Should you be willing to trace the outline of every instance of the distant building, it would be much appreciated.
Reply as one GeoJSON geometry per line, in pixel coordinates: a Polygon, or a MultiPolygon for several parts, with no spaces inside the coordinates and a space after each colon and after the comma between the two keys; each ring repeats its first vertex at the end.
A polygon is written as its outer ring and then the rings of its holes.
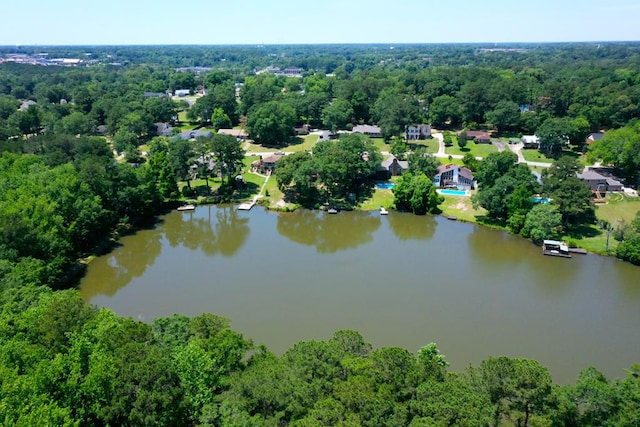
{"type": "Polygon", "coordinates": [[[161,98],[167,96],[167,93],[161,92],[144,92],[143,96],[146,98],[161,98]]]}
{"type": "Polygon", "coordinates": [[[176,97],[177,96],[182,97],[190,95],[190,90],[188,89],[178,89],[177,91],[176,89],[174,93],[176,97]]]}
{"type": "Polygon", "coordinates": [[[352,131],[354,132],[352,133],[358,133],[366,135],[372,137],[381,137],[381,128],[377,126],[368,125],[364,124],[366,125],[359,125],[354,127],[352,131]]]}
{"type": "Polygon", "coordinates": [[[294,133],[297,135],[308,135],[309,133],[309,125],[305,125],[307,124],[297,127],[294,128],[294,133]]]}
{"type": "Polygon", "coordinates": [[[418,124],[416,125],[410,125],[406,126],[405,131],[405,139],[410,140],[420,140],[428,138],[431,136],[431,126],[428,124],[418,124]]]}
{"type": "Polygon", "coordinates": [[[466,136],[467,140],[472,140],[477,143],[488,143],[491,141],[490,138],[490,134],[484,131],[475,130],[471,130],[466,132],[466,136]]]}
{"type": "Polygon", "coordinates": [[[217,133],[221,135],[230,135],[235,137],[240,140],[245,140],[248,136],[247,132],[245,130],[239,129],[223,129],[218,129],[217,133]]]}
{"type": "Polygon", "coordinates": [[[318,137],[318,142],[327,141],[334,139],[338,136],[334,134],[327,130],[323,130],[318,137]]]}
{"type": "Polygon", "coordinates": [[[37,104],[35,101],[31,100],[27,100],[23,102],[22,102],[19,108],[22,111],[26,111],[28,110],[30,106],[34,105],[38,105],[37,104]]]}
{"type": "Polygon", "coordinates": [[[212,138],[213,137],[213,133],[209,131],[197,130],[186,130],[176,135],[176,139],[177,138],[184,140],[191,140],[200,137],[212,138]]]}
{"type": "Polygon", "coordinates": [[[536,149],[540,148],[540,138],[536,135],[523,135],[520,140],[523,145],[524,148],[536,148],[536,149]]]}
{"type": "Polygon", "coordinates": [[[167,123],[155,123],[156,129],[156,135],[159,136],[172,136],[173,134],[173,129],[171,125],[167,123]]]}
{"type": "Polygon", "coordinates": [[[303,69],[296,67],[289,67],[282,69],[278,67],[273,66],[269,66],[263,69],[255,71],[255,74],[258,75],[266,73],[270,73],[277,76],[294,77],[302,77],[303,69]]]}
{"type": "Polygon", "coordinates": [[[591,144],[596,141],[601,140],[605,133],[599,132],[595,133],[592,133],[588,136],[587,137],[585,142],[587,145],[591,144]]]}

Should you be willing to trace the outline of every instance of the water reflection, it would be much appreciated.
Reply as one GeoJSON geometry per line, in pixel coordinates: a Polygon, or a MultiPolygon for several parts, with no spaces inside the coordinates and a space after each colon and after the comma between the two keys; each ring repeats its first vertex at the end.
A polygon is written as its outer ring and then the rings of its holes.
{"type": "Polygon", "coordinates": [[[139,231],[136,236],[129,236],[121,240],[122,245],[106,256],[97,258],[91,263],[89,268],[92,273],[83,279],[83,284],[80,290],[84,298],[89,299],[100,294],[112,296],[121,288],[131,282],[134,278],[143,276],[148,266],[153,264],[162,251],[162,232],[157,228],[139,231]],[[90,286],[84,286],[86,282],[90,282],[90,286]]]}
{"type": "Polygon", "coordinates": [[[279,215],[277,221],[277,229],[280,234],[297,243],[310,246],[315,246],[319,253],[334,253],[338,251],[355,248],[365,243],[372,241],[374,232],[381,226],[380,217],[366,212],[343,212],[337,215],[330,215],[320,211],[312,211],[304,210],[296,213],[279,215]]]}
{"type": "Polygon", "coordinates": [[[212,256],[219,254],[228,257],[232,256],[245,244],[250,232],[249,219],[239,215],[237,210],[232,206],[221,207],[209,206],[198,207],[197,214],[185,213],[180,216],[173,215],[166,223],[165,230],[165,236],[171,246],[176,247],[181,245],[192,250],[201,250],[206,254],[212,256]]]}
{"type": "Polygon", "coordinates": [[[430,215],[419,216],[407,213],[393,213],[388,216],[389,227],[397,238],[401,240],[407,240],[411,239],[420,240],[427,240],[432,238],[436,230],[437,222],[434,216],[430,215]]]}

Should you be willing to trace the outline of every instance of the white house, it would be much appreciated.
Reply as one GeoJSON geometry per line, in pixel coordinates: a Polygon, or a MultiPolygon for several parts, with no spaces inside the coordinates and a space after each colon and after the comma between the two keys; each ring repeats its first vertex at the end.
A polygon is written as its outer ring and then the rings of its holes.
{"type": "Polygon", "coordinates": [[[416,125],[410,125],[406,126],[405,131],[405,139],[410,140],[419,140],[427,138],[431,136],[431,126],[428,124],[418,124],[416,125]]]}
{"type": "Polygon", "coordinates": [[[524,135],[521,137],[521,141],[525,149],[526,148],[539,148],[540,146],[540,138],[536,135],[524,135]]]}

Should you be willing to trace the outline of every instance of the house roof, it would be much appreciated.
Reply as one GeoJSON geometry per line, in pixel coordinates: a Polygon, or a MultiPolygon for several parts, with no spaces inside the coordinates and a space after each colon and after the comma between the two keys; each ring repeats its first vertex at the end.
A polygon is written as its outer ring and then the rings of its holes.
{"type": "Polygon", "coordinates": [[[366,125],[359,125],[354,127],[353,130],[354,133],[373,134],[377,134],[381,133],[381,128],[377,126],[370,125],[364,124],[366,125]]]}
{"type": "Polygon", "coordinates": [[[172,129],[173,129],[171,125],[167,123],[155,123],[156,127],[156,134],[159,136],[171,136],[173,132],[172,133],[172,129]]]}
{"type": "Polygon", "coordinates": [[[248,135],[246,131],[242,129],[223,129],[218,129],[217,133],[223,135],[230,135],[235,137],[246,138],[248,135]]]}
{"type": "Polygon", "coordinates": [[[178,134],[177,137],[186,140],[194,139],[200,137],[204,137],[209,138],[213,137],[213,133],[209,131],[197,130],[187,130],[178,134]]]}
{"type": "Polygon", "coordinates": [[[398,165],[404,170],[408,169],[409,165],[408,166],[408,161],[399,161],[395,156],[391,155],[390,157],[386,159],[381,162],[381,168],[382,166],[385,170],[389,170],[389,167],[393,164],[394,160],[397,161],[398,165]]]}
{"type": "Polygon", "coordinates": [[[481,139],[485,140],[486,139],[490,139],[490,135],[488,132],[477,130],[466,131],[467,139],[481,139]]]}
{"type": "Polygon", "coordinates": [[[524,143],[539,143],[540,141],[539,137],[536,135],[524,135],[521,137],[521,141],[524,143]]]}
{"type": "Polygon", "coordinates": [[[591,168],[586,167],[582,173],[578,173],[577,177],[583,180],[588,180],[592,181],[597,180],[606,182],[610,186],[621,186],[623,185],[616,177],[612,176],[607,176],[591,168]]]}
{"type": "Polygon", "coordinates": [[[275,163],[283,157],[285,155],[279,154],[272,154],[274,155],[267,156],[262,159],[262,163],[275,163]]]}
{"type": "Polygon", "coordinates": [[[591,133],[587,138],[587,142],[593,142],[601,139],[604,135],[604,133],[598,132],[594,133],[591,133]]]}
{"type": "Polygon", "coordinates": [[[446,171],[455,169],[459,169],[458,170],[459,175],[470,180],[473,180],[474,178],[473,174],[470,169],[453,164],[445,164],[447,165],[442,165],[437,168],[437,174],[435,175],[439,175],[446,171]]]}

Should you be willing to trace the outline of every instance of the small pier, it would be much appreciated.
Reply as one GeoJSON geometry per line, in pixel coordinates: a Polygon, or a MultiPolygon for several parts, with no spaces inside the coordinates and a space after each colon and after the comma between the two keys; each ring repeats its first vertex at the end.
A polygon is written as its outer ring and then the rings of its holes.
{"type": "Polygon", "coordinates": [[[568,245],[564,242],[552,240],[544,240],[542,248],[543,255],[554,256],[558,257],[571,258],[569,251],[568,245]]]}
{"type": "Polygon", "coordinates": [[[259,197],[260,196],[256,196],[249,202],[245,202],[241,204],[236,208],[239,210],[245,210],[247,211],[252,209],[255,204],[256,204],[259,197]]]}

